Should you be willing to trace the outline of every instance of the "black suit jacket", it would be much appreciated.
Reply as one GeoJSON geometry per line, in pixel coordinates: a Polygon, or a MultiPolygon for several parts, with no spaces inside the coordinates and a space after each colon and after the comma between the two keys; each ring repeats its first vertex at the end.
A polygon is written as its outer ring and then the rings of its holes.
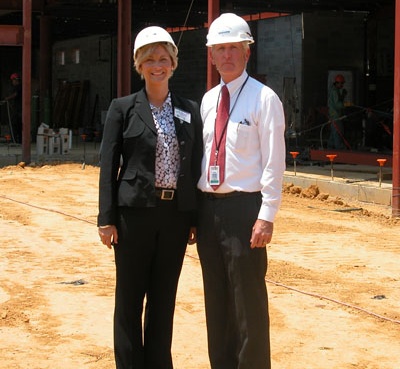
{"type": "MultiPolygon", "coordinates": [[[[145,91],[142,90],[131,95],[115,99],[111,102],[106,119],[100,153],[99,205],[98,226],[116,224],[118,208],[122,206],[133,207],[156,207],[155,184],[155,158],[157,133],[150,107],[145,91]]],[[[179,145],[180,157],[180,171],[177,184],[177,198],[179,211],[192,211],[196,209],[197,183],[200,176],[200,169],[203,150],[202,137],[202,125],[198,103],[180,97],[171,92],[171,98],[173,109],[178,108],[182,111],[190,113],[190,123],[178,118],[174,115],[175,127],[179,145]]]]}

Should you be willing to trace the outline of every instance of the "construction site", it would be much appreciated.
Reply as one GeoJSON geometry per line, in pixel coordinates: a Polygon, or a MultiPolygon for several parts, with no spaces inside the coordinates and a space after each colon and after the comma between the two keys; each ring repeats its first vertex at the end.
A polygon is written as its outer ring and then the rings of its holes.
{"type": "MultiPolygon", "coordinates": [[[[272,364],[273,369],[398,369],[398,353],[400,349],[400,279],[398,271],[400,224],[399,99],[400,93],[399,0],[367,1],[315,1],[301,0],[265,1],[193,1],[184,6],[178,1],[30,0],[26,1],[2,0],[0,6],[0,230],[3,239],[0,263],[0,369],[63,369],[68,368],[109,369],[114,367],[113,326],[115,275],[114,253],[101,244],[97,231],[99,167],[102,132],[108,107],[112,99],[139,90],[144,84],[132,69],[132,40],[142,27],[156,23],[168,29],[179,47],[179,66],[171,81],[171,87],[199,103],[205,91],[218,82],[217,74],[208,61],[205,40],[208,25],[220,12],[236,12],[248,21],[256,40],[248,68],[249,74],[273,88],[282,100],[286,119],[286,169],[283,180],[282,201],[274,227],[273,241],[267,246],[268,270],[265,280],[269,297],[272,364]],[[339,120],[344,123],[343,149],[328,148],[330,121],[327,104],[329,86],[338,75],[345,76],[347,93],[344,113],[339,120]],[[22,82],[22,137],[14,130],[15,106],[7,99],[15,73],[22,82]]],[[[175,369],[209,369],[202,277],[196,244],[187,247],[177,295],[172,353],[175,369]]]]}
{"type": "Polygon", "coordinates": [[[169,30],[179,47],[179,66],[171,81],[171,87],[187,97],[199,102],[205,91],[219,82],[217,73],[208,60],[205,39],[208,23],[221,12],[236,12],[248,21],[256,41],[252,47],[252,56],[247,67],[248,73],[272,88],[281,98],[285,112],[286,126],[287,166],[293,165],[292,151],[299,153],[296,159],[299,166],[324,166],[330,162],[326,155],[336,155],[333,163],[374,167],[383,164],[386,178],[392,177],[392,206],[394,217],[400,213],[399,137],[398,110],[397,56],[396,17],[399,10],[395,0],[373,1],[324,1],[316,2],[291,0],[256,2],[193,1],[184,8],[180,2],[166,1],[143,2],[139,5],[127,2],[88,0],[84,1],[56,0],[50,2],[35,0],[23,2],[4,0],[0,6],[0,66],[0,144],[4,153],[13,144],[19,144],[21,160],[27,163],[39,160],[35,155],[67,153],[73,142],[100,144],[106,112],[112,99],[142,89],[143,83],[132,67],[132,40],[143,25],[158,24],[169,30]],[[8,100],[12,75],[18,75],[23,87],[22,119],[24,128],[20,141],[11,129],[13,110],[12,100],[8,100]],[[344,77],[346,94],[343,113],[333,122],[328,115],[328,92],[336,76],[344,77]],[[341,124],[341,149],[329,147],[330,129],[341,124]]]}

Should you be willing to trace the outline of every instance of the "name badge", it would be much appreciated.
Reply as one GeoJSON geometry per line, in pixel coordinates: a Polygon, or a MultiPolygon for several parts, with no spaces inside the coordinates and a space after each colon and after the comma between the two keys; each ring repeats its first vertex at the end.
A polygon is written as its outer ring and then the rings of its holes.
{"type": "Polygon", "coordinates": [[[191,113],[187,112],[175,107],[174,110],[174,116],[179,119],[184,121],[190,124],[191,122],[191,113]]]}
{"type": "Polygon", "coordinates": [[[210,166],[209,169],[210,170],[209,181],[210,185],[219,185],[220,183],[220,175],[219,166],[217,165],[215,166],[210,166]]]}

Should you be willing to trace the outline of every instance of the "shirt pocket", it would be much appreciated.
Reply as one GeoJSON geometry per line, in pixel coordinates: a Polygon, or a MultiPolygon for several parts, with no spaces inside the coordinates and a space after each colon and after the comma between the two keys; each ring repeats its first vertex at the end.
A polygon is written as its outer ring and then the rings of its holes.
{"type": "Polygon", "coordinates": [[[234,151],[242,151],[246,149],[251,142],[251,138],[256,132],[256,128],[255,126],[238,123],[232,126],[232,131],[230,137],[230,142],[234,151]]]}

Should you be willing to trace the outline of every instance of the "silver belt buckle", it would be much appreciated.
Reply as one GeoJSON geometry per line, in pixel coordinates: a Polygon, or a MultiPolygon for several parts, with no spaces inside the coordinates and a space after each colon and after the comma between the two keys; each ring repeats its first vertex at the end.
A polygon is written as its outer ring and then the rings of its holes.
{"type": "Polygon", "coordinates": [[[174,192],[176,191],[172,190],[167,190],[163,189],[161,193],[161,200],[173,200],[174,196],[174,192]]]}

